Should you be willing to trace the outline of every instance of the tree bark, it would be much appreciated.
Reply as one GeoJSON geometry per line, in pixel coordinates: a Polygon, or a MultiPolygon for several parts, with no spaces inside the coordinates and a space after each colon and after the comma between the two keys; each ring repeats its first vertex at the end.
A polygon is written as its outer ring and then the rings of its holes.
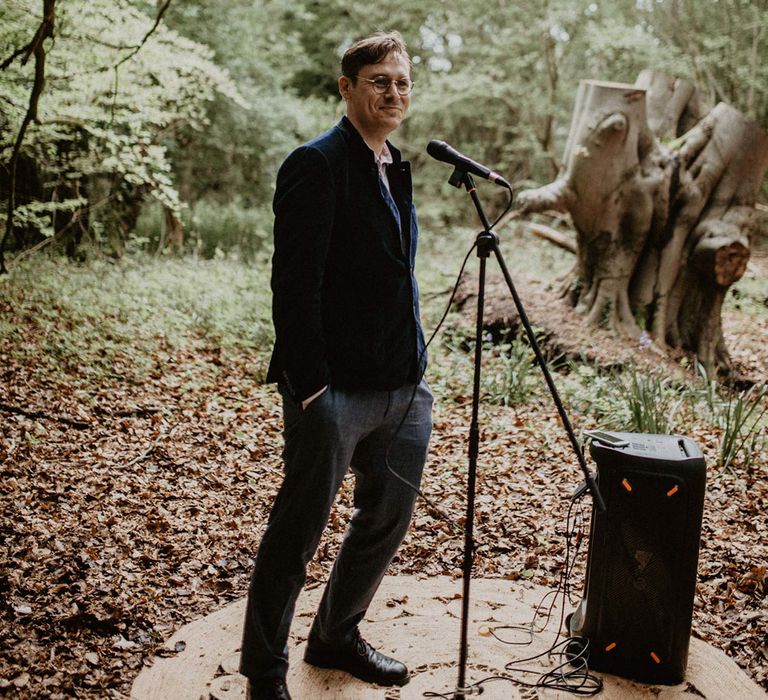
{"type": "Polygon", "coordinates": [[[9,176],[9,192],[8,196],[5,231],[0,239],[0,274],[7,274],[4,254],[6,243],[14,229],[14,221],[17,174],[17,166],[27,128],[31,122],[38,120],[38,105],[45,83],[45,65],[46,53],[44,44],[45,40],[54,36],[55,28],[55,6],[56,0],[43,0],[43,15],[42,20],[32,40],[23,50],[18,50],[2,63],[2,70],[6,69],[16,57],[23,55],[22,64],[26,63],[32,54],[35,58],[35,75],[27,110],[23,119],[16,138],[8,166],[9,176]]]}
{"type": "Polygon", "coordinates": [[[165,246],[173,252],[179,254],[183,252],[184,233],[182,221],[170,207],[164,205],[165,246]]]}
{"type": "Polygon", "coordinates": [[[718,371],[728,374],[731,364],[722,334],[720,315],[727,288],[743,275],[750,253],[750,234],[756,223],[755,199],[768,163],[768,134],[731,106],[721,103],[707,113],[693,84],[652,71],[642,71],[635,85],[588,81],[580,83],[560,175],[549,185],[517,195],[522,214],[553,209],[570,213],[577,235],[576,267],[563,283],[561,294],[588,322],[633,336],[649,330],[657,344],[692,349],[711,377],[718,371]]]}

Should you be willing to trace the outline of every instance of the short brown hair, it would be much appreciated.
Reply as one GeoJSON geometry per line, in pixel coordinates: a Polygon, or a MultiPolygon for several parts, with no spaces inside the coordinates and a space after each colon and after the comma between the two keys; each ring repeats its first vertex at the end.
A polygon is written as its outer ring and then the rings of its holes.
{"type": "Polygon", "coordinates": [[[408,62],[410,71],[411,62],[404,39],[400,33],[396,31],[385,32],[381,31],[357,41],[346,50],[342,58],[341,65],[342,74],[349,78],[355,78],[362,67],[368,65],[376,64],[382,61],[392,52],[402,55],[408,62]]]}

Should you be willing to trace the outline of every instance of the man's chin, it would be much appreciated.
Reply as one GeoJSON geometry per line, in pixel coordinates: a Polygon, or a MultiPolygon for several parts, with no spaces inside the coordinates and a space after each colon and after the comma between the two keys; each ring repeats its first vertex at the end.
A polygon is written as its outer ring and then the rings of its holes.
{"type": "Polygon", "coordinates": [[[390,112],[382,115],[381,123],[386,125],[388,128],[393,129],[397,128],[403,120],[404,116],[401,112],[390,112]]]}

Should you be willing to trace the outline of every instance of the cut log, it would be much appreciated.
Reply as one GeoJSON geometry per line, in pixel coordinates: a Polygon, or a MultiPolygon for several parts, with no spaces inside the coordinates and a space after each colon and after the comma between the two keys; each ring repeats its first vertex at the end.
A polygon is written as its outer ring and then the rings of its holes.
{"type": "Polygon", "coordinates": [[[646,242],[659,191],[666,178],[666,161],[657,158],[653,139],[645,119],[645,92],[631,85],[590,81],[581,81],[564,158],[565,169],[555,182],[540,189],[522,192],[517,199],[524,213],[553,208],[570,212],[577,234],[577,262],[572,276],[563,284],[563,295],[591,323],[619,330],[628,335],[640,335],[628,297],[630,281],[646,242]]]}

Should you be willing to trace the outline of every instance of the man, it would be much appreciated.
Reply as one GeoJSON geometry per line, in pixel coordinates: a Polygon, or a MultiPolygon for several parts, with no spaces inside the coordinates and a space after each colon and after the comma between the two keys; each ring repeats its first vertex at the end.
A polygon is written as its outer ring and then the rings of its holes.
{"type": "Polygon", "coordinates": [[[410,523],[416,493],[405,482],[419,484],[431,431],[432,397],[423,377],[426,360],[414,267],[418,231],[412,193],[409,165],[386,139],[406,116],[412,87],[410,57],[399,33],[378,33],[355,43],[343,55],[339,91],[346,104],[346,116],[332,129],[293,151],[279,169],[274,203],[273,318],[277,336],[267,380],[276,381],[283,398],[285,479],[275,500],[257,556],[249,591],[240,670],[249,679],[248,698],[290,698],[285,681],[288,665],[287,641],[295,603],[344,475],[350,467],[355,475],[354,511],[308,638],[304,661],[316,666],[341,670],[378,685],[404,685],[410,677],[404,664],[371,648],[357,629],[410,523]]]}

